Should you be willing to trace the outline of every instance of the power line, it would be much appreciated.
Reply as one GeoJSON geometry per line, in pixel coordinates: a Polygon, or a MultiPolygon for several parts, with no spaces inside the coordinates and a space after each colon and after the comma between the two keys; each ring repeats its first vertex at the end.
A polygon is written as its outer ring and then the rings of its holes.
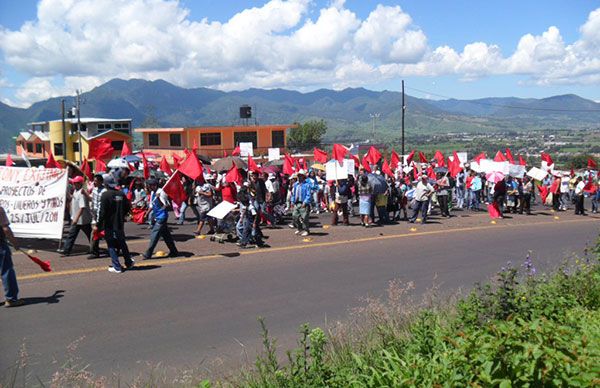
{"type": "Polygon", "coordinates": [[[438,94],[431,92],[406,86],[408,87],[405,88],[425,94],[434,96],[446,99],[450,99],[459,100],[459,101],[473,104],[478,105],[494,107],[504,108],[525,110],[536,111],[543,111],[566,112],[596,112],[600,113],[600,109],[570,109],[548,108],[538,108],[519,106],[499,104],[486,103],[481,101],[471,100],[466,100],[456,99],[456,98],[438,94]]]}

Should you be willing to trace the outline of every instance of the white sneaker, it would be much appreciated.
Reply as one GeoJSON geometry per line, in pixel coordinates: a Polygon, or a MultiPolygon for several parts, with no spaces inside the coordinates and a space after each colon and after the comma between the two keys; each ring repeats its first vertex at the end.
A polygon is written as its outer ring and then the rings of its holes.
{"type": "Polygon", "coordinates": [[[298,235],[303,232],[300,232],[302,231],[297,230],[294,232],[297,236],[298,235]]]}
{"type": "Polygon", "coordinates": [[[288,227],[291,229],[295,228],[294,224],[288,224],[288,227]]]}
{"type": "Polygon", "coordinates": [[[120,270],[118,270],[113,267],[108,267],[108,271],[112,273],[119,273],[119,274],[123,272],[120,270]]]}
{"type": "Polygon", "coordinates": [[[305,231],[304,230],[301,234],[300,232],[300,236],[303,236],[304,237],[309,235],[309,232],[305,231]]]}

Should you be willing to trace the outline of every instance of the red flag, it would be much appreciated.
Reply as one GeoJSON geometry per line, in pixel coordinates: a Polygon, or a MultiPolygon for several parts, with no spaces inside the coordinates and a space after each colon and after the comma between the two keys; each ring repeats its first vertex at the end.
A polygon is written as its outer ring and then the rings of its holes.
{"type": "Polygon", "coordinates": [[[112,141],[107,138],[102,138],[100,139],[95,139],[90,142],[89,146],[88,159],[103,159],[110,158],[115,149],[112,146],[112,141]]]}
{"type": "Polygon", "coordinates": [[[355,168],[359,169],[358,168],[360,164],[360,161],[358,156],[353,154],[349,154],[350,158],[355,161],[354,162],[355,168]]]}
{"type": "Polygon", "coordinates": [[[394,177],[394,174],[387,162],[388,161],[384,159],[384,162],[383,162],[381,171],[390,177],[394,177]]]}
{"type": "Polygon", "coordinates": [[[135,183],[135,179],[132,179],[130,183],[128,192],[126,196],[129,201],[132,201],[134,192],[133,191],[133,187],[135,183]]]}
{"type": "Polygon", "coordinates": [[[510,164],[515,164],[515,161],[511,151],[509,148],[506,148],[505,153],[506,153],[506,157],[508,160],[510,164]]]}
{"type": "Polygon", "coordinates": [[[442,152],[438,150],[437,149],[434,155],[434,158],[436,161],[438,165],[438,167],[444,167],[445,165],[445,158],[442,152]]]}
{"type": "Polygon", "coordinates": [[[45,167],[48,168],[62,168],[60,164],[55,160],[53,154],[51,150],[48,150],[48,156],[47,161],[45,167]]]}
{"type": "Polygon", "coordinates": [[[40,266],[41,269],[46,272],[51,272],[52,270],[49,261],[43,261],[37,257],[30,255],[27,253],[21,250],[25,255],[35,263],[40,266]]]}
{"type": "Polygon", "coordinates": [[[575,174],[573,164],[572,163],[570,171],[570,175],[572,178],[575,174]]]}
{"type": "Polygon", "coordinates": [[[501,151],[498,151],[493,160],[497,162],[502,162],[506,161],[506,159],[504,155],[503,155],[501,151]]]}
{"type": "Polygon", "coordinates": [[[92,237],[93,241],[97,241],[105,237],[105,231],[100,229],[95,229],[92,234],[92,237]]]}
{"type": "Polygon", "coordinates": [[[131,172],[137,171],[136,170],[135,166],[128,162],[127,165],[128,163],[128,168],[130,171],[131,172]]]}
{"type": "Polygon", "coordinates": [[[197,153],[198,147],[197,141],[195,137],[193,141],[192,151],[195,155],[197,153]]]}
{"type": "Polygon", "coordinates": [[[372,146],[371,146],[368,151],[365,157],[366,157],[368,162],[372,165],[373,165],[377,164],[382,157],[381,153],[379,151],[376,147],[372,146]]]}
{"type": "Polygon", "coordinates": [[[184,188],[181,182],[181,174],[177,170],[167,181],[163,187],[163,191],[168,195],[172,202],[180,206],[187,198],[184,188]]]}
{"type": "Polygon", "coordinates": [[[144,153],[142,151],[141,156],[142,154],[143,172],[143,176],[145,179],[149,179],[150,177],[150,171],[147,159],[146,158],[144,153]]]}
{"type": "Polygon", "coordinates": [[[101,172],[105,172],[107,171],[107,167],[105,162],[101,159],[96,159],[96,165],[95,172],[97,173],[101,172]]]}
{"type": "Polygon", "coordinates": [[[328,156],[327,152],[322,150],[315,147],[313,151],[314,157],[315,162],[324,163],[326,163],[328,160],[328,156]]]}
{"type": "Polygon", "coordinates": [[[429,166],[426,171],[427,174],[430,179],[437,179],[436,174],[432,166],[429,166]]]}
{"type": "Polygon", "coordinates": [[[501,217],[499,208],[497,202],[493,202],[493,203],[488,205],[488,213],[492,219],[501,217]]]}
{"type": "Polygon", "coordinates": [[[460,161],[456,151],[453,151],[453,159],[451,163],[450,162],[448,166],[450,174],[454,179],[462,169],[460,166],[460,161]]]}
{"type": "Polygon", "coordinates": [[[541,185],[537,185],[539,191],[542,199],[542,204],[545,204],[549,193],[548,187],[546,186],[541,185]]]}
{"type": "Polygon", "coordinates": [[[248,156],[248,171],[250,171],[260,173],[261,171],[261,170],[251,156],[248,156]]]}
{"type": "Polygon", "coordinates": [[[90,180],[94,179],[93,178],[93,175],[91,169],[87,160],[87,158],[84,158],[84,160],[81,166],[81,170],[86,177],[90,180]]]}
{"type": "Polygon", "coordinates": [[[159,167],[160,170],[168,175],[171,175],[173,171],[172,170],[167,160],[166,156],[163,156],[159,167]]]}
{"type": "MultiPolygon", "coordinates": [[[[418,170],[416,164],[413,164],[413,178],[416,180],[419,174],[418,175],[418,170]]],[[[407,182],[407,184],[410,184],[410,182],[407,182]]]]}
{"type": "Polygon", "coordinates": [[[288,153],[284,154],[283,173],[291,176],[294,172],[294,160],[288,153]]]}
{"type": "Polygon", "coordinates": [[[426,156],[423,152],[419,151],[419,159],[421,163],[428,163],[428,160],[426,156]]]}
{"type": "Polygon", "coordinates": [[[340,163],[342,163],[345,156],[348,153],[348,149],[342,145],[337,143],[333,145],[332,155],[333,159],[337,160],[340,163]]]}
{"type": "Polygon", "coordinates": [[[223,157],[227,157],[228,155],[227,151],[225,150],[223,150],[223,157]]]}
{"type": "MultiPolygon", "coordinates": [[[[398,165],[399,165],[400,161],[399,155],[393,150],[392,149],[391,154],[390,166],[393,170],[397,169],[398,165]]],[[[414,156],[415,152],[414,149],[409,156],[410,158],[411,159],[407,161],[407,164],[410,164],[411,161],[414,156]]]]}
{"type": "Polygon", "coordinates": [[[362,159],[362,166],[366,172],[370,173],[372,172],[371,168],[367,159],[367,158],[366,154],[362,159]]]}
{"type": "Polygon", "coordinates": [[[234,162],[232,162],[232,168],[226,173],[225,180],[226,182],[235,183],[239,186],[241,186],[243,182],[243,178],[234,162]]]}
{"type": "Polygon", "coordinates": [[[7,156],[5,165],[9,167],[13,166],[14,164],[14,163],[12,159],[10,152],[7,156]]]}
{"type": "Polygon", "coordinates": [[[593,158],[588,158],[587,168],[590,169],[595,169],[597,168],[597,164],[593,158]]]}
{"type": "Polygon", "coordinates": [[[121,156],[122,158],[129,155],[132,155],[132,152],[130,148],[129,147],[129,143],[128,145],[127,141],[124,141],[123,147],[121,152],[121,156]]]}
{"type": "Polygon", "coordinates": [[[553,163],[553,161],[550,155],[544,152],[542,152],[541,155],[541,160],[546,162],[548,166],[552,165],[553,163]]]}
{"type": "Polygon", "coordinates": [[[524,166],[528,165],[527,164],[527,163],[524,158],[520,155],[519,156],[519,165],[524,166]]]}
{"type": "Polygon", "coordinates": [[[236,147],[235,147],[231,154],[233,156],[240,156],[241,151],[239,146],[238,146],[236,147]]]}
{"type": "Polygon", "coordinates": [[[172,153],[172,156],[171,154],[173,161],[173,167],[174,169],[178,169],[180,165],[182,158],[178,155],[176,153],[172,153]]]}
{"type": "MultiPolygon", "coordinates": [[[[396,160],[395,165],[396,166],[392,165],[392,168],[396,168],[397,165],[400,159],[394,150],[392,150],[392,156],[391,163],[394,164],[394,160],[396,160]]],[[[408,166],[412,161],[414,157],[415,153],[415,149],[414,151],[413,149],[407,157],[406,162],[408,166]]]]}
{"type": "Polygon", "coordinates": [[[179,167],[178,170],[185,175],[194,180],[198,179],[203,180],[203,168],[201,163],[196,155],[191,152],[179,167]]]}
{"type": "Polygon", "coordinates": [[[482,159],[485,159],[486,158],[486,154],[483,152],[481,153],[472,159],[478,163],[480,163],[481,158],[482,159]]]}

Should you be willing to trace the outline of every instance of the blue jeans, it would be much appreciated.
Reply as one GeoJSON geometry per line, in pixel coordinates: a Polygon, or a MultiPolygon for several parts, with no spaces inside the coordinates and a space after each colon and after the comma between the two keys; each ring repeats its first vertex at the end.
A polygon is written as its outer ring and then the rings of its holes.
{"type": "Polygon", "coordinates": [[[240,244],[245,245],[249,243],[250,238],[252,230],[252,223],[249,217],[243,215],[238,221],[236,225],[236,229],[240,244]]]}
{"type": "Polygon", "coordinates": [[[429,206],[429,199],[428,199],[424,201],[417,201],[416,204],[413,215],[410,220],[411,222],[415,222],[417,218],[419,211],[423,212],[422,213],[421,217],[422,219],[422,223],[425,223],[427,218],[427,214],[429,206]]]}
{"type": "Polygon", "coordinates": [[[477,210],[479,210],[480,198],[480,190],[476,190],[478,191],[471,191],[471,200],[469,208],[477,210]]]}
{"type": "Polygon", "coordinates": [[[105,239],[107,244],[109,256],[111,257],[112,266],[117,270],[122,270],[122,268],[118,257],[117,250],[120,250],[123,255],[125,261],[125,265],[128,266],[132,263],[131,257],[125,240],[125,236],[124,231],[118,230],[105,229],[105,239]]]}
{"type": "Polygon", "coordinates": [[[197,220],[199,221],[200,215],[196,207],[197,206],[191,206],[185,201],[184,201],[180,209],[180,216],[178,222],[179,224],[183,224],[185,220],[185,215],[187,208],[191,208],[197,220]]]}
{"type": "Polygon", "coordinates": [[[14,270],[10,248],[6,243],[0,242],[0,264],[1,276],[4,289],[5,295],[6,300],[12,301],[16,301],[18,298],[18,293],[19,291],[17,281],[16,274],[14,270]]]}
{"type": "Polygon", "coordinates": [[[455,188],[456,192],[456,196],[457,208],[462,208],[464,207],[465,197],[465,191],[464,187],[458,187],[458,186],[455,188]]]}
{"type": "Polygon", "coordinates": [[[159,239],[162,237],[166,244],[171,254],[177,253],[177,249],[174,242],[167,225],[167,219],[163,220],[156,220],[156,221],[151,230],[150,243],[147,250],[144,255],[147,258],[151,258],[155,248],[158,243],[159,239]]]}
{"type": "Polygon", "coordinates": [[[264,202],[259,203],[258,201],[254,201],[253,204],[257,212],[257,216],[260,217],[261,213],[267,219],[269,223],[273,224],[277,223],[276,219],[272,215],[267,212],[267,204],[268,203],[264,202]]]}

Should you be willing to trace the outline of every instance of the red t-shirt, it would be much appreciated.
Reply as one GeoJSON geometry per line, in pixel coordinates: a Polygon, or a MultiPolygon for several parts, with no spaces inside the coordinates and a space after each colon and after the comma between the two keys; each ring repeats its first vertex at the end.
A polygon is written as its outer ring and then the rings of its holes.
{"type": "Polygon", "coordinates": [[[469,189],[471,188],[472,181],[474,177],[470,175],[466,178],[466,188],[469,189]]]}

